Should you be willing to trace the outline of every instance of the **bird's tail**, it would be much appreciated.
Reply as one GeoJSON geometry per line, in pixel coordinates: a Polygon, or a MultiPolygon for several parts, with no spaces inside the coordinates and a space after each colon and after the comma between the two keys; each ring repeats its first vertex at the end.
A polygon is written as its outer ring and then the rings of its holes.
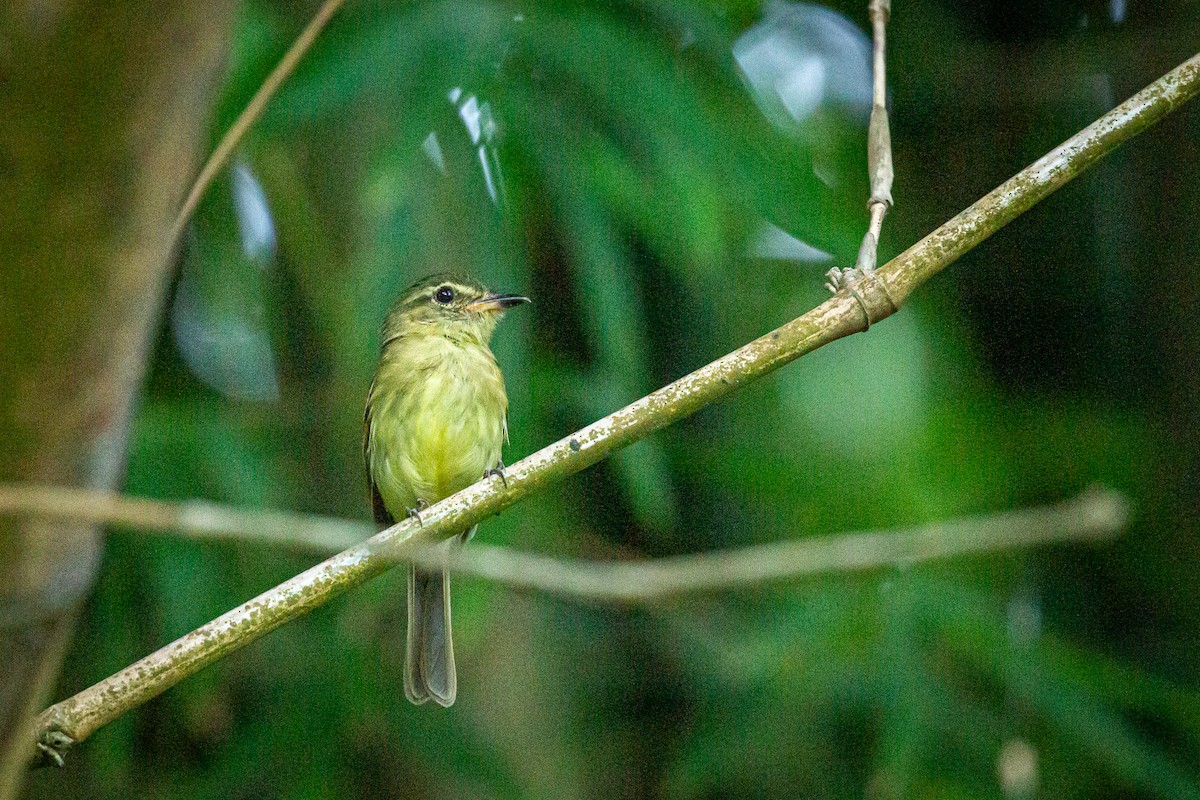
{"type": "MultiPolygon", "coordinates": [[[[422,704],[431,699],[443,707],[453,705],[456,696],[457,684],[452,638],[450,580],[447,569],[428,571],[411,565],[408,584],[408,621],[404,684],[406,697],[415,704],[422,704]]],[[[446,554],[459,537],[453,537],[444,544],[446,554]]]]}

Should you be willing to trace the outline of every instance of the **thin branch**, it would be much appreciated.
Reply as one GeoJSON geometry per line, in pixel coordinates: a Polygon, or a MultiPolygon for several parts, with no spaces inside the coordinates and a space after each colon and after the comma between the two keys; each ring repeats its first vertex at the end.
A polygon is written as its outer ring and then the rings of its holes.
{"type": "Polygon", "coordinates": [[[970,206],[874,273],[879,279],[888,298],[897,308],[916,289],[938,272],[1099,161],[1129,139],[1152,126],[1200,93],[1200,55],[1195,55],[1104,115],[970,206]]]}
{"type": "Polygon", "coordinates": [[[459,549],[450,563],[452,569],[510,585],[572,598],[623,604],[653,603],[688,594],[739,588],[818,574],[841,573],[910,565],[936,559],[1072,540],[1102,541],[1119,535],[1128,521],[1127,503],[1119,493],[1094,488],[1076,498],[1058,505],[970,517],[895,531],[855,533],[785,541],[721,551],[632,562],[582,562],[521,553],[504,548],[473,546],[459,549]]]}
{"type": "Polygon", "coordinates": [[[878,244],[885,215],[893,203],[891,191],[894,178],[888,115],[886,107],[886,27],[890,14],[890,0],[870,0],[868,9],[873,31],[873,103],[868,132],[868,168],[871,192],[868,202],[869,226],[859,250],[855,267],[863,271],[874,270],[877,264],[878,244]]]}
{"type": "Polygon", "coordinates": [[[172,245],[176,243],[212,181],[227,164],[237,146],[251,126],[258,120],[268,103],[285,80],[289,77],[321,31],[339,8],[344,4],[344,0],[325,0],[313,18],[298,36],[223,137],[205,163],[190,190],[175,220],[168,240],[172,245]]]}
{"type": "Polygon", "coordinates": [[[844,285],[835,296],[801,317],[508,467],[505,482],[487,478],[423,511],[423,525],[408,519],[342,552],[232,610],[84,691],[47,709],[39,718],[38,745],[58,755],[108,722],[206,666],[408,558],[425,546],[457,533],[719,399],[807,353],[858,331],[896,311],[912,290],[1131,137],[1149,127],[1200,92],[1200,58],[1187,61],[1062,144],[884,266],[844,285]]]}
{"type": "Polygon", "coordinates": [[[201,540],[231,540],[296,547],[322,553],[335,552],[362,542],[380,530],[375,524],[329,517],[268,510],[243,509],[197,500],[170,502],[74,487],[22,484],[0,484],[0,516],[18,515],[85,521],[89,523],[166,533],[170,532],[201,540]]]}
{"type": "MultiPolygon", "coordinates": [[[[1102,540],[1117,537],[1127,524],[1128,510],[1124,496],[1112,490],[1092,489],[1072,500],[1046,507],[975,516],[896,531],[851,533],[827,537],[800,539],[706,553],[640,561],[608,562],[554,558],[476,542],[457,550],[449,563],[451,570],[518,588],[547,592],[563,597],[623,604],[650,603],[685,594],[716,591],[817,574],[865,570],[916,563],[934,559],[1073,540],[1102,540]]],[[[234,540],[258,544],[282,544],[335,552],[369,537],[377,529],[371,524],[324,517],[269,511],[242,510],[196,501],[173,503],[65,487],[0,485],[0,514],[26,514],[179,534],[202,540],[234,540]]],[[[412,560],[435,565],[436,553],[417,552],[412,560]]]]}

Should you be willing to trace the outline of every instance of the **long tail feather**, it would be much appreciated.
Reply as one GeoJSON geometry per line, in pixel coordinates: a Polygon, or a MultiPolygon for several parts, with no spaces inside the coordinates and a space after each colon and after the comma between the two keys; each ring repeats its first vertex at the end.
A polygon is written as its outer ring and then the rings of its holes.
{"type": "Polygon", "coordinates": [[[406,697],[415,704],[421,704],[431,699],[442,706],[451,706],[455,701],[457,686],[452,637],[450,583],[447,570],[427,571],[410,566],[408,593],[408,625],[404,685],[406,697]]]}

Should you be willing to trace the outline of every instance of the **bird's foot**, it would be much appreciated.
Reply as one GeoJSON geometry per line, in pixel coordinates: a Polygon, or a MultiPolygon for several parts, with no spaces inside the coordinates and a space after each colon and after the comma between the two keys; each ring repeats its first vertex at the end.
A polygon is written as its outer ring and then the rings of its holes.
{"type": "Polygon", "coordinates": [[[851,289],[873,271],[856,267],[843,268],[839,267],[834,267],[826,273],[827,282],[824,287],[834,294],[843,288],[851,289]]]}
{"type": "Polygon", "coordinates": [[[67,751],[76,741],[60,730],[52,730],[41,733],[36,743],[37,753],[34,761],[30,764],[31,768],[37,768],[51,766],[62,768],[64,764],[64,757],[67,751]]]}
{"type": "Polygon", "coordinates": [[[423,520],[420,513],[429,507],[429,505],[424,499],[418,499],[414,507],[409,509],[408,510],[408,517],[416,519],[419,525],[423,527],[423,520]]]}
{"type": "Polygon", "coordinates": [[[500,478],[505,488],[508,486],[505,471],[505,466],[502,461],[497,463],[497,466],[484,471],[484,478],[496,477],[500,478]]]}

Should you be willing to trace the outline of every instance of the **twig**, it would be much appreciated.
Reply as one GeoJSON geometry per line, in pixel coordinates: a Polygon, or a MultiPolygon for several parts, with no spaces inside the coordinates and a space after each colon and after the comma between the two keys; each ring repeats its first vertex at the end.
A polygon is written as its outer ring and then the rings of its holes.
{"type": "MultiPolygon", "coordinates": [[[[515,587],[551,593],[563,597],[624,604],[649,603],[688,593],[709,592],[822,573],[845,572],[916,563],[939,558],[1072,540],[1098,540],[1116,537],[1126,525],[1128,513],[1125,497],[1114,491],[1093,488],[1073,500],[1047,507],[976,516],[897,531],[854,533],[773,543],[716,552],[640,561],[604,562],[554,558],[476,542],[457,550],[449,563],[451,570],[515,587]]],[[[241,510],[195,501],[173,503],[65,487],[1,485],[0,514],[27,514],[182,534],[194,539],[228,539],[261,544],[285,544],[326,551],[337,551],[365,539],[377,530],[373,525],[332,518],[268,511],[241,510]]],[[[418,551],[412,560],[433,564],[436,555],[418,551]]]]}
{"type": "Polygon", "coordinates": [[[1200,92],[1200,59],[1197,55],[1099,119],[878,270],[868,272],[815,309],[735,351],[510,466],[504,482],[487,478],[425,510],[422,525],[410,519],[398,524],[258,596],[82,692],[47,709],[39,718],[38,745],[59,754],[108,722],[202,668],[417,553],[418,549],[457,533],[634,442],[819,347],[853,333],[895,312],[916,287],[1131,137],[1144,130],[1200,92]]]}
{"type": "Polygon", "coordinates": [[[178,242],[180,236],[214,178],[227,164],[235,149],[249,129],[257,120],[282,83],[291,75],[298,63],[336,11],[343,5],[344,0],[325,0],[313,18],[298,36],[223,137],[205,163],[190,190],[172,226],[169,241],[173,245],[178,242]]]}
{"type": "Polygon", "coordinates": [[[453,569],[513,586],[551,593],[563,597],[624,604],[652,603],[687,594],[732,589],[805,576],[870,570],[892,566],[906,566],[931,560],[1071,540],[1104,540],[1116,537],[1127,524],[1128,508],[1122,494],[1093,488],[1073,500],[1051,506],[970,517],[896,531],[855,533],[771,543],[723,551],[630,562],[583,562],[532,555],[494,546],[461,548],[451,562],[453,569]]]}
{"type": "Polygon", "coordinates": [[[0,515],[23,515],[70,520],[149,531],[177,533],[187,537],[206,540],[227,539],[297,547],[323,553],[336,552],[361,542],[379,531],[375,524],[328,517],[267,510],[243,509],[196,500],[170,502],[75,487],[21,484],[0,484],[0,515]]]}
{"type": "Polygon", "coordinates": [[[870,0],[869,11],[873,32],[873,103],[868,132],[868,168],[871,192],[868,202],[869,226],[859,250],[855,267],[864,271],[876,269],[878,244],[885,215],[892,205],[893,167],[889,123],[886,105],[886,26],[890,16],[890,0],[870,0]]]}

